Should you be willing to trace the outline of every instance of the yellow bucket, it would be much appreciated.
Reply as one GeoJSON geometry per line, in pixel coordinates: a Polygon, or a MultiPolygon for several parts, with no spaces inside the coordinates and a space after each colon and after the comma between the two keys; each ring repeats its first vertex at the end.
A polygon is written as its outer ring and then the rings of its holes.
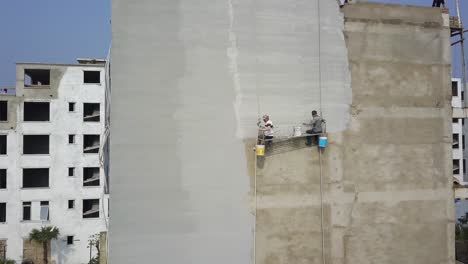
{"type": "Polygon", "coordinates": [[[264,156],[265,150],[265,145],[256,145],[256,155],[259,156],[264,156]]]}

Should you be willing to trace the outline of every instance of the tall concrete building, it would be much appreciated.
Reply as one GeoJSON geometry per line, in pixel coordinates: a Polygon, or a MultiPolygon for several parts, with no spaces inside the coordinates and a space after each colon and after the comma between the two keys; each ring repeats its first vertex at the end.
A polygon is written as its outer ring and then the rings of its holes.
{"type": "MultiPolygon", "coordinates": [[[[6,257],[20,263],[22,259],[31,259],[36,263],[43,263],[42,245],[30,242],[28,238],[32,229],[44,226],[54,226],[60,229],[59,239],[52,241],[48,257],[53,263],[62,264],[88,263],[91,251],[87,247],[90,236],[107,230],[107,195],[103,194],[104,183],[103,168],[99,153],[103,140],[105,117],[104,105],[105,85],[105,60],[80,59],[78,64],[16,63],[16,89],[8,89],[0,95],[0,258],[6,257]]],[[[95,249],[91,254],[96,255],[95,249]]]]}
{"type": "Polygon", "coordinates": [[[229,264],[250,263],[266,264],[301,263],[385,264],[390,263],[454,263],[454,221],[452,181],[452,128],[449,19],[440,9],[370,3],[351,4],[340,9],[338,1],[311,0],[253,1],[130,1],[112,0],[112,51],[111,180],[110,263],[225,263],[229,264]],[[329,145],[324,149],[304,146],[304,137],[291,137],[292,129],[310,120],[310,112],[315,109],[325,118],[329,145]],[[264,114],[269,114],[275,126],[275,139],[264,157],[256,157],[253,151],[258,133],[256,122],[264,114]]]}

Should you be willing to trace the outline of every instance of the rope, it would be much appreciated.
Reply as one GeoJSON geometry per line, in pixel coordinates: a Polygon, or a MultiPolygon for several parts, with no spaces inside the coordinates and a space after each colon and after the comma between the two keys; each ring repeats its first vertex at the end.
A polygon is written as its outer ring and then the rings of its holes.
{"type": "Polygon", "coordinates": [[[319,109],[320,115],[323,119],[322,108],[322,96],[321,75],[322,77],[321,70],[321,32],[320,19],[321,21],[320,15],[321,11],[320,10],[320,0],[317,0],[317,13],[318,21],[317,26],[318,24],[318,65],[319,65],[318,69],[318,73],[319,93],[319,109]]]}
{"type": "Polygon", "coordinates": [[[322,263],[324,264],[326,263],[325,258],[325,252],[324,254],[325,248],[324,228],[324,217],[323,194],[323,178],[322,159],[322,148],[318,147],[319,155],[320,178],[320,195],[321,213],[321,217],[320,221],[321,229],[321,242],[322,252],[321,250],[322,263]]]}
{"type": "MultiPolygon", "coordinates": [[[[321,235],[321,252],[322,264],[326,264],[325,255],[325,246],[324,223],[324,216],[323,193],[323,180],[322,157],[322,149],[318,146],[319,156],[320,178],[320,201],[321,211],[320,215],[321,235]]],[[[320,16],[321,12],[320,7],[320,1],[322,0],[317,0],[317,13],[318,21],[317,25],[318,29],[318,73],[319,95],[319,109],[320,115],[323,119],[322,106],[322,98],[321,65],[321,21],[320,16]]]]}

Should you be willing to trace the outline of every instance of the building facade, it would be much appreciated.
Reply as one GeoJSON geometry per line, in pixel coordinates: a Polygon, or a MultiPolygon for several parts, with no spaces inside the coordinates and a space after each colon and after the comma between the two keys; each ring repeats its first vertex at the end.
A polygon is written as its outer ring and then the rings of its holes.
{"type": "Polygon", "coordinates": [[[112,264],[142,263],[213,264],[339,263],[380,264],[405,263],[419,264],[454,263],[452,152],[452,108],[450,100],[451,70],[449,17],[436,8],[370,3],[349,4],[340,9],[338,1],[190,1],[138,1],[112,0],[112,53],[111,191],[112,197],[109,236],[109,259],[112,264]],[[329,145],[320,153],[316,147],[306,148],[303,139],[291,140],[290,148],[281,150],[275,140],[271,148],[282,152],[257,159],[253,150],[258,132],[255,123],[263,114],[269,114],[279,134],[310,120],[311,110],[317,110],[325,118],[329,145]]]}
{"type": "MultiPolygon", "coordinates": [[[[32,259],[37,263],[42,263],[42,253],[40,248],[36,249],[27,239],[32,229],[44,226],[56,226],[60,231],[59,239],[51,241],[49,258],[56,263],[88,263],[91,250],[87,247],[90,236],[107,230],[107,210],[108,198],[104,191],[105,180],[100,152],[105,123],[105,61],[101,60],[82,59],[76,64],[16,63],[16,90],[10,89],[0,95],[0,242],[6,257],[18,261],[27,258],[32,259]]],[[[94,250],[90,255],[96,255],[94,250]]]]}
{"type": "MultiPolygon", "coordinates": [[[[468,154],[466,148],[465,138],[468,132],[466,127],[464,118],[457,118],[455,113],[452,122],[452,129],[453,133],[452,138],[453,160],[453,173],[455,180],[458,184],[464,185],[468,184],[466,169],[466,158],[468,154]]],[[[462,85],[461,79],[457,78],[452,78],[452,108],[462,108],[464,101],[464,93],[462,85]]]]}

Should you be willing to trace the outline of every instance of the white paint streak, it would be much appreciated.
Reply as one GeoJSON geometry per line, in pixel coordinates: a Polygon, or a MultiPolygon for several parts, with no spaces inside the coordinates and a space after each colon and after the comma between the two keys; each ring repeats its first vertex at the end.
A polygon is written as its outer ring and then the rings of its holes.
{"type": "Polygon", "coordinates": [[[229,61],[229,68],[233,79],[235,95],[235,100],[233,103],[237,124],[236,133],[236,137],[242,138],[241,128],[240,124],[241,120],[240,113],[240,108],[242,104],[242,97],[240,81],[238,67],[238,60],[237,62],[239,52],[237,46],[237,39],[236,35],[234,31],[234,13],[232,0],[228,0],[229,27],[229,46],[227,49],[227,54],[229,61]]]}

